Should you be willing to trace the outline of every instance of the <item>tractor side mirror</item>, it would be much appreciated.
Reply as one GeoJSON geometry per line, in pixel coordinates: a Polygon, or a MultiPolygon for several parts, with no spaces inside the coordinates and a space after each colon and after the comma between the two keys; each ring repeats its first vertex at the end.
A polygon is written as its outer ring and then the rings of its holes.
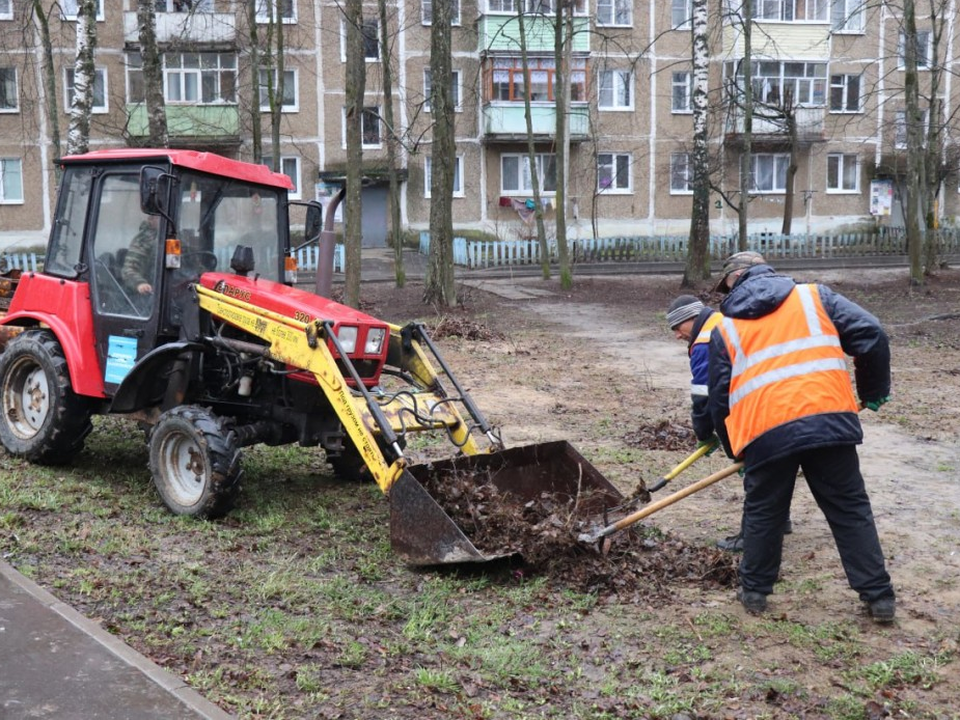
{"type": "Polygon", "coordinates": [[[317,241],[323,228],[322,221],[322,205],[312,200],[307,206],[305,221],[304,240],[304,246],[317,241]]]}
{"type": "Polygon", "coordinates": [[[141,210],[148,215],[168,215],[167,200],[169,181],[170,175],[161,168],[152,166],[146,166],[141,169],[140,176],[140,200],[141,210]]]}

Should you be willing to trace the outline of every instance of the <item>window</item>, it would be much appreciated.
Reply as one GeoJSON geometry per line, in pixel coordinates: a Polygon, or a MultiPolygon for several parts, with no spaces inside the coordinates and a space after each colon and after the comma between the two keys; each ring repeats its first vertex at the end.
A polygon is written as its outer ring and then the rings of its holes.
{"type": "Polygon", "coordinates": [[[155,0],[155,8],[156,12],[183,13],[191,13],[196,12],[209,13],[213,12],[213,0],[155,0]]]}
{"type": "MultiPolygon", "coordinates": [[[[295,113],[298,109],[298,74],[295,70],[285,70],[283,75],[284,81],[282,105],[282,111],[295,113]]],[[[269,111],[270,107],[270,98],[268,81],[272,74],[274,86],[274,92],[276,92],[277,70],[270,71],[262,69],[259,73],[259,86],[260,110],[269,111]]]]}
{"type": "Polygon", "coordinates": [[[278,13],[284,24],[296,22],[296,0],[255,0],[256,4],[256,19],[258,23],[268,23],[277,16],[278,13]]]}
{"type": "MultiPolygon", "coordinates": [[[[379,148],[381,144],[380,115],[380,106],[368,106],[363,108],[361,119],[361,144],[363,148],[379,148]]],[[[346,127],[347,123],[346,114],[346,108],[344,108],[342,114],[343,126],[342,147],[346,147],[346,127]]]]}
{"type": "Polygon", "coordinates": [[[831,0],[831,29],[836,33],[862,33],[864,25],[863,20],[863,14],[864,0],[831,0]]]}
{"type": "Polygon", "coordinates": [[[14,67],[0,67],[0,113],[8,113],[17,112],[19,108],[19,97],[17,77],[17,69],[14,67]]]}
{"type": "MultiPolygon", "coordinates": [[[[523,102],[527,91],[521,57],[494,57],[490,76],[489,97],[492,101],[515,102],[523,102]]],[[[555,73],[555,61],[551,58],[535,58],[528,58],[531,101],[553,101],[553,81],[555,73]]],[[[586,98],[586,58],[571,58],[571,68],[569,74],[569,87],[571,102],[584,102],[586,98]]]]}
{"type": "Polygon", "coordinates": [[[197,105],[236,103],[236,56],[231,53],[168,53],[163,55],[163,63],[165,102],[197,105]]]}
{"type": "MultiPolygon", "coordinates": [[[[460,70],[452,70],[452,82],[451,93],[452,103],[454,111],[458,112],[462,109],[460,99],[461,95],[460,70]]],[[[428,69],[424,69],[424,112],[431,112],[432,81],[431,71],[428,69]]]]}
{"type": "Polygon", "coordinates": [[[487,4],[489,13],[505,13],[516,14],[516,0],[488,0],[487,4]]]}
{"type": "MultiPolygon", "coordinates": [[[[292,181],[294,189],[288,193],[291,199],[301,199],[300,166],[300,158],[295,156],[281,156],[280,163],[280,172],[288,176],[292,181]]],[[[273,165],[273,156],[264,155],[261,160],[262,164],[272,169],[273,165]]]]}
{"type": "Polygon", "coordinates": [[[827,192],[859,192],[859,187],[858,159],[856,154],[827,154],[827,192]]]}
{"type": "Polygon", "coordinates": [[[672,153],[670,159],[670,194],[691,194],[693,190],[692,184],[693,178],[693,169],[691,159],[689,153],[672,153]]]}
{"type": "Polygon", "coordinates": [[[784,21],[827,21],[827,17],[829,0],[753,0],[753,17],[757,20],[784,21]]]}
{"type": "Polygon", "coordinates": [[[633,110],[633,77],[632,72],[625,70],[608,70],[600,72],[599,103],[599,109],[612,110],[633,110]]]}
{"type": "MultiPolygon", "coordinates": [[[[501,193],[505,195],[514,194],[528,195],[532,193],[532,176],[529,156],[525,154],[503,154],[501,158],[501,193]]],[[[536,154],[534,166],[539,182],[541,192],[548,193],[556,193],[556,156],[552,154],[536,154]]]]}
{"type": "Polygon", "coordinates": [[[830,83],[830,111],[836,113],[856,113],[861,111],[860,98],[860,75],[832,75],[830,83]]]}
{"type": "MultiPolygon", "coordinates": [[[[421,21],[423,25],[432,25],[432,12],[433,0],[421,0],[421,21]]],[[[451,10],[451,24],[458,27],[461,23],[460,4],[460,0],[453,0],[453,6],[451,10]]]]}
{"type": "Polygon", "coordinates": [[[12,4],[12,0],[0,0],[0,20],[8,20],[13,19],[12,4]]]}
{"type": "Polygon", "coordinates": [[[22,161],[18,158],[0,158],[0,204],[22,204],[24,200],[22,174],[22,161]]]}
{"type": "Polygon", "coordinates": [[[673,72],[672,89],[672,113],[688,113],[692,112],[692,73],[688,72],[673,72]]]}
{"type": "MultiPolygon", "coordinates": [[[[488,13],[506,13],[516,15],[518,7],[522,7],[525,14],[540,14],[551,15],[555,12],[553,0],[487,0],[488,13]]],[[[586,0],[574,0],[574,15],[585,15],[587,10],[586,0]]]]}
{"type": "Polygon", "coordinates": [[[632,26],[632,12],[633,0],[597,0],[597,25],[612,26],[632,26]]]}
{"type": "MultiPolygon", "coordinates": [[[[931,52],[932,48],[930,40],[931,31],[918,31],[916,35],[917,59],[917,65],[918,69],[929,69],[931,62],[931,52]]],[[[906,62],[906,38],[905,34],[900,32],[898,42],[898,69],[904,69],[906,62]]]]}
{"type": "Polygon", "coordinates": [[[784,193],[786,188],[786,175],[790,160],[789,154],[757,154],[752,156],[752,175],[750,184],[753,191],[760,193],[784,193]]]}
{"type": "MultiPolygon", "coordinates": [[[[76,21],[78,13],[79,4],[79,0],[63,0],[61,7],[62,11],[63,19],[69,21],[76,21]]],[[[96,20],[101,21],[105,20],[104,11],[104,4],[103,0],[96,0],[97,5],[96,12],[96,20]]]]}
{"type": "Polygon", "coordinates": [[[631,175],[632,159],[630,154],[620,153],[599,153],[597,169],[598,183],[598,191],[609,193],[627,193],[632,191],[632,179],[631,175]]]}
{"type": "Polygon", "coordinates": [[[826,88],[826,64],[814,62],[795,62],[762,61],[754,63],[754,97],[756,101],[778,107],[787,102],[789,107],[808,106],[821,106],[825,104],[826,88]]]}
{"type": "MultiPolygon", "coordinates": [[[[367,62],[377,62],[380,58],[379,31],[379,21],[375,18],[363,18],[361,25],[361,31],[364,49],[364,57],[367,62]]],[[[341,49],[341,62],[346,62],[347,34],[347,26],[345,21],[341,19],[341,49]]]]}
{"type": "MultiPolygon", "coordinates": [[[[453,192],[453,197],[465,197],[463,186],[463,156],[456,156],[454,167],[453,192]]],[[[431,198],[432,177],[432,156],[425,156],[425,186],[424,197],[428,199],[431,198]]]]}
{"type": "Polygon", "coordinates": [[[672,0],[672,28],[678,30],[685,29],[689,29],[692,19],[692,0],[672,0]]]}
{"type": "MultiPolygon", "coordinates": [[[[108,113],[107,80],[107,71],[103,68],[96,68],[94,77],[93,90],[93,99],[92,112],[98,114],[108,113]]],[[[75,92],[75,68],[65,68],[64,77],[64,106],[65,112],[69,113],[72,105],[75,92]]]]}
{"type": "MultiPolygon", "coordinates": [[[[894,144],[897,149],[905,149],[907,146],[907,115],[905,110],[900,110],[895,112],[894,129],[894,144]]],[[[924,134],[928,124],[928,110],[925,109],[921,111],[920,126],[920,132],[924,134]]],[[[924,136],[922,145],[926,146],[926,139],[924,136]]]]}

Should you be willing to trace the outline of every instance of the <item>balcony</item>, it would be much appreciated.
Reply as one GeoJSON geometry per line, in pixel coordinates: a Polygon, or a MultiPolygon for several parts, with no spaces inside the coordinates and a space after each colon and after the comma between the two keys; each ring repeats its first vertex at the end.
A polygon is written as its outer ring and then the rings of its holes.
{"type": "MultiPolygon", "coordinates": [[[[156,13],[156,32],[157,42],[162,45],[202,45],[206,47],[231,49],[235,45],[236,33],[235,15],[230,13],[156,13]]],[[[139,28],[136,12],[124,12],[124,40],[128,45],[139,46],[139,28]]]]}
{"type": "MultiPolygon", "coordinates": [[[[770,112],[759,109],[755,113],[752,123],[752,146],[757,149],[767,148],[771,149],[787,147],[790,141],[784,119],[769,117],[770,112]],[[768,117],[762,117],[764,112],[768,117]]],[[[797,137],[800,145],[805,146],[824,141],[824,107],[800,107],[794,109],[797,128],[797,137]]],[[[734,146],[742,144],[743,136],[744,117],[741,108],[733,108],[727,120],[726,142],[734,146]]]]}
{"type": "MultiPolygon", "coordinates": [[[[178,139],[183,144],[190,144],[191,138],[194,142],[228,144],[238,144],[240,139],[240,121],[238,108],[234,105],[178,105],[166,104],[166,113],[169,137],[178,139]]],[[[145,137],[149,135],[149,123],[145,104],[127,105],[129,118],[128,131],[131,137],[145,137]]]]}
{"type": "MultiPolygon", "coordinates": [[[[519,142],[528,140],[524,103],[501,103],[488,103],[483,108],[483,135],[488,142],[519,142]]],[[[534,104],[530,105],[534,141],[554,140],[556,133],[556,106],[552,103],[534,104]]],[[[572,142],[583,142],[589,138],[589,106],[585,103],[572,104],[568,116],[570,138],[572,142]]]]}
{"type": "MultiPolygon", "coordinates": [[[[516,15],[482,15],[477,19],[478,49],[482,52],[498,52],[521,53],[519,21],[516,15]]],[[[528,53],[542,53],[546,51],[553,53],[555,45],[554,19],[551,17],[533,14],[524,16],[524,24],[525,42],[528,53]]],[[[590,30],[588,17],[577,16],[573,18],[573,26],[572,49],[574,53],[588,53],[590,49],[590,30]]]]}

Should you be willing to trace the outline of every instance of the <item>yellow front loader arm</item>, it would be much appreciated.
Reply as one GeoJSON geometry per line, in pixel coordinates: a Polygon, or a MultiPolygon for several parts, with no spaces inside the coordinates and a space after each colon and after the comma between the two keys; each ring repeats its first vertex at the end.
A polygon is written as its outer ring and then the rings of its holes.
{"type": "MultiPolygon", "coordinates": [[[[350,388],[325,340],[333,331],[321,320],[302,322],[197,285],[199,306],[213,315],[269,343],[268,358],[312,373],[381,490],[386,494],[407,467],[407,461],[398,445],[394,444],[395,460],[389,464],[375,437],[387,435],[386,427],[393,431],[388,434],[444,430],[459,450],[468,455],[477,454],[479,450],[469,428],[453,402],[446,394],[437,374],[417,342],[404,336],[401,328],[392,325],[387,363],[398,367],[419,386],[416,391],[399,393],[380,403],[357,381],[357,388],[350,388]]],[[[347,367],[352,367],[344,353],[340,353],[347,367]]],[[[335,335],[331,339],[339,349],[339,342],[335,335]]]]}

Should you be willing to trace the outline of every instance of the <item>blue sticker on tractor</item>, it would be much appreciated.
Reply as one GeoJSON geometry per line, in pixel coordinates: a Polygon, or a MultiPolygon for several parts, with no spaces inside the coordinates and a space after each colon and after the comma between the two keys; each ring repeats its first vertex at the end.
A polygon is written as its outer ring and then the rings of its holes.
{"type": "Polygon", "coordinates": [[[137,340],[133,338],[110,335],[109,340],[106,366],[104,378],[104,383],[120,383],[135,365],[137,350],[137,340]]]}

